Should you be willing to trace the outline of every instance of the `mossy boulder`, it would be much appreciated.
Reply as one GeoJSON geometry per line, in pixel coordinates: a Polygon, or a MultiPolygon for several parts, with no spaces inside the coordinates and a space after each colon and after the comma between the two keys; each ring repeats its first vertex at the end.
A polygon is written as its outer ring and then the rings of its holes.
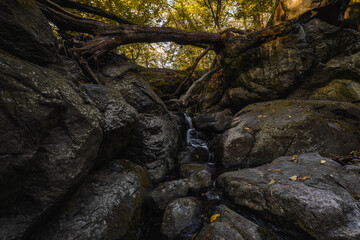
{"type": "Polygon", "coordinates": [[[360,117],[360,108],[356,105],[344,102],[306,100],[308,101],[292,100],[279,100],[250,105],[236,114],[232,122],[231,128],[222,135],[217,154],[218,158],[223,165],[239,165],[245,167],[252,166],[256,166],[270,162],[275,158],[284,155],[293,155],[311,151],[318,151],[324,156],[328,157],[332,154],[345,155],[354,150],[360,145],[360,130],[358,124],[360,117]]]}

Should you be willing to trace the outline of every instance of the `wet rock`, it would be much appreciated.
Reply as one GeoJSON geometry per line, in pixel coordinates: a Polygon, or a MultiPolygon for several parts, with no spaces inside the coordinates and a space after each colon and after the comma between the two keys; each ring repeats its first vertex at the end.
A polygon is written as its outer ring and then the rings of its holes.
{"type": "Polygon", "coordinates": [[[189,164],[182,164],[180,167],[180,174],[181,176],[186,178],[190,177],[193,173],[197,173],[202,171],[205,170],[209,172],[211,172],[211,171],[210,167],[206,164],[201,164],[191,163],[189,164]]]}
{"type": "Polygon", "coordinates": [[[113,159],[119,157],[124,148],[127,144],[138,121],[138,113],[133,107],[126,102],[119,91],[108,87],[83,83],[82,88],[91,99],[99,111],[100,113],[99,120],[103,133],[103,140],[98,155],[98,159],[101,161],[108,161],[113,159]]]}
{"type": "Polygon", "coordinates": [[[285,30],[286,34],[273,40],[262,44],[255,48],[249,48],[249,39],[244,36],[237,36],[229,39],[226,48],[226,52],[223,64],[226,78],[230,80],[230,85],[228,90],[223,98],[222,103],[225,106],[230,106],[236,110],[252,103],[283,98],[291,94],[293,90],[304,84],[307,86],[312,85],[312,89],[319,87],[319,76],[322,82],[320,88],[334,79],[334,74],[331,78],[331,74],[334,73],[336,78],[344,76],[346,79],[357,80],[358,64],[356,52],[359,52],[360,37],[360,33],[352,30],[339,27],[329,24],[318,19],[314,19],[302,24],[293,24],[285,30]],[[323,75],[317,72],[326,72],[329,68],[328,74],[323,75]],[[344,56],[344,53],[349,54],[349,56],[344,56]],[[354,62],[353,66],[349,62],[354,62]],[[334,72],[335,67],[338,71],[334,72]]]}
{"type": "Polygon", "coordinates": [[[56,40],[50,27],[47,19],[42,14],[36,4],[32,1],[25,1],[3,0],[0,4],[0,25],[2,26],[0,30],[0,49],[22,59],[35,63],[43,65],[58,62],[59,58],[56,44],[56,40]]]}
{"type": "MultiPolygon", "coordinates": [[[[288,96],[289,99],[317,99],[332,100],[354,102],[359,101],[358,91],[359,93],[360,65],[360,52],[352,54],[353,49],[351,47],[347,50],[350,52],[348,56],[342,56],[336,57],[327,62],[328,63],[321,64],[314,70],[314,74],[306,80],[302,86],[294,91],[291,95],[288,96]]],[[[360,42],[357,47],[357,44],[352,45],[356,48],[360,49],[360,42]]]]}
{"type": "Polygon", "coordinates": [[[125,160],[116,160],[99,170],[89,176],[81,187],[77,192],[52,220],[42,230],[37,239],[74,239],[78,238],[85,239],[138,239],[138,233],[141,228],[140,224],[141,208],[143,199],[151,184],[148,173],[144,169],[125,160]]]}
{"type": "Polygon", "coordinates": [[[258,240],[264,240],[262,239],[272,240],[279,239],[276,234],[267,229],[263,228],[233,211],[224,205],[221,205],[216,207],[214,214],[219,214],[219,215],[214,222],[207,225],[202,229],[197,238],[198,239],[219,239],[226,237],[225,239],[235,239],[258,240]]]}
{"type": "Polygon", "coordinates": [[[360,118],[360,111],[359,107],[353,104],[344,102],[324,101],[317,101],[279,100],[251,105],[245,108],[235,115],[233,120],[231,129],[225,132],[219,144],[218,153],[219,158],[223,165],[257,166],[263,164],[271,162],[274,158],[284,155],[292,155],[312,151],[318,151],[324,156],[330,156],[330,154],[345,155],[358,147],[359,143],[360,135],[357,122],[360,118]]]}
{"type": "MultiPolygon", "coordinates": [[[[170,114],[163,103],[150,87],[148,83],[134,70],[131,69],[126,72],[120,71],[118,75],[110,74],[104,75],[103,78],[108,87],[114,88],[120,91],[126,102],[136,109],[139,115],[139,123],[135,129],[132,137],[127,145],[126,154],[129,159],[135,159],[143,164],[149,171],[152,180],[158,180],[163,178],[169,170],[173,169],[174,163],[174,158],[177,154],[177,149],[179,134],[177,124],[174,116],[170,114]]],[[[120,67],[115,58],[114,63],[109,63],[108,68],[113,68],[112,72],[116,72],[115,69],[120,67]]],[[[120,59],[119,62],[124,61],[120,59]]]]}
{"type": "Polygon", "coordinates": [[[206,240],[210,239],[215,240],[224,240],[222,239],[231,240],[242,240],[244,239],[239,232],[236,231],[229,223],[223,222],[214,222],[205,226],[201,231],[196,238],[196,240],[206,240]]]}
{"type": "Polygon", "coordinates": [[[345,101],[348,102],[353,102],[355,103],[360,102],[360,82],[356,82],[351,80],[343,79],[335,79],[325,86],[321,88],[315,90],[311,96],[310,95],[309,99],[324,100],[345,101]]]}
{"type": "Polygon", "coordinates": [[[203,171],[193,173],[190,177],[189,180],[188,187],[189,185],[189,190],[193,192],[198,193],[201,191],[203,191],[210,187],[212,184],[211,174],[206,170],[201,170],[203,171]]]}
{"type": "Polygon", "coordinates": [[[210,115],[198,115],[193,118],[193,121],[196,129],[200,131],[212,132],[217,133],[222,132],[228,129],[230,126],[232,118],[232,114],[230,110],[225,110],[221,112],[220,112],[210,115]]]}
{"type": "MultiPolygon", "coordinates": [[[[267,219],[286,219],[288,224],[281,226],[285,228],[290,228],[291,224],[298,227],[315,239],[358,239],[360,235],[360,203],[355,197],[360,191],[358,183],[360,180],[359,167],[353,166],[349,169],[343,168],[336,162],[323,157],[316,153],[309,153],[293,157],[281,157],[268,164],[252,169],[244,169],[239,171],[224,173],[217,180],[219,185],[227,196],[237,205],[268,214],[267,219]]],[[[295,234],[291,239],[298,239],[295,234]]]]}
{"type": "Polygon", "coordinates": [[[150,196],[152,200],[157,208],[164,209],[169,202],[174,199],[187,196],[188,191],[189,189],[188,185],[188,181],[185,179],[179,179],[181,180],[177,180],[166,182],[161,185],[153,190],[150,196]]]}
{"type": "Polygon", "coordinates": [[[199,228],[201,220],[200,213],[201,215],[200,207],[200,203],[196,199],[192,198],[179,198],[169,203],[165,210],[163,217],[161,228],[161,232],[166,238],[170,240],[180,238],[188,238],[192,236],[195,231],[199,228]]]}
{"type": "Polygon", "coordinates": [[[0,166],[0,188],[2,193],[0,199],[1,208],[0,229],[0,239],[20,239],[43,216],[63,198],[87,173],[93,165],[102,139],[102,134],[97,117],[97,111],[95,107],[85,102],[80,96],[77,89],[63,77],[54,71],[23,61],[6,56],[0,53],[0,137],[1,141],[0,148],[1,155],[0,166]]]}

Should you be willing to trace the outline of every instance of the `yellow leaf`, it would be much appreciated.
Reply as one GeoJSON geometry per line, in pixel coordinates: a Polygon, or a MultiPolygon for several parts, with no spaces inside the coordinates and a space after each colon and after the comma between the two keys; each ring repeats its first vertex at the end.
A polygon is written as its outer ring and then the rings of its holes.
{"type": "Polygon", "coordinates": [[[249,133],[253,133],[253,130],[251,128],[247,127],[243,128],[249,132],[249,133]]]}
{"type": "Polygon", "coordinates": [[[250,209],[254,208],[254,205],[251,201],[249,204],[249,208],[252,208],[250,209]]]}
{"type": "Polygon", "coordinates": [[[196,154],[195,156],[198,160],[199,159],[199,155],[196,154]]]}
{"type": "Polygon", "coordinates": [[[320,163],[322,164],[326,163],[326,160],[321,160],[320,163]]]}
{"type": "Polygon", "coordinates": [[[254,186],[252,184],[248,184],[248,186],[254,186]]]}
{"type": "Polygon", "coordinates": [[[295,181],[297,180],[297,176],[295,175],[289,178],[290,180],[295,181]]]}
{"type": "Polygon", "coordinates": [[[275,180],[273,178],[269,183],[270,185],[275,183],[275,180]]]}
{"type": "Polygon", "coordinates": [[[338,123],[334,123],[334,125],[340,127],[340,124],[338,123]]]}
{"type": "Polygon", "coordinates": [[[211,216],[210,221],[211,223],[215,221],[216,221],[216,219],[221,215],[219,214],[215,214],[211,216]]]}
{"type": "Polygon", "coordinates": [[[299,180],[304,181],[308,179],[310,179],[310,177],[306,176],[304,177],[299,177],[299,180]]]}
{"type": "Polygon", "coordinates": [[[276,169],[272,171],[276,172],[280,172],[282,170],[278,169],[276,169]]]}
{"type": "Polygon", "coordinates": [[[292,161],[295,161],[297,159],[298,155],[293,155],[292,157],[292,161]]]}

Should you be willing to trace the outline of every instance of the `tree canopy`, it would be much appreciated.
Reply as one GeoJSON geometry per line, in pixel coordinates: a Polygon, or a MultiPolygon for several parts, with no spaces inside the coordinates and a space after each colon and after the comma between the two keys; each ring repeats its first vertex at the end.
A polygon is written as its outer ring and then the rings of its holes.
{"type": "MultiPolygon", "coordinates": [[[[187,31],[202,31],[214,33],[230,28],[235,28],[245,30],[257,30],[263,28],[270,17],[275,5],[276,0],[169,0],[154,0],[150,1],[138,0],[71,0],[99,8],[109,13],[120,17],[128,22],[144,26],[163,27],[170,27],[187,31]]],[[[204,50],[198,47],[186,45],[179,45],[172,43],[133,43],[118,47],[117,51],[125,55],[132,61],[143,67],[165,67],[184,70],[190,67],[195,60],[204,50]]],[[[117,23],[113,20],[97,15],[71,9],[72,12],[81,16],[98,20],[109,23],[117,23]]],[[[199,69],[205,69],[209,68],[215,56],[214,52],[210,51],[200,62],[198,66],[199,69]]]]}

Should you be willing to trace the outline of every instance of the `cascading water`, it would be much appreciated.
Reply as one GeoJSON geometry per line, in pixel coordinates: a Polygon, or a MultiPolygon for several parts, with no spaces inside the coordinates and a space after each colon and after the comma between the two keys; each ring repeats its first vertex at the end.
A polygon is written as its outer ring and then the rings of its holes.
{"type": "Polygon", "coordinates": [[[208,161],[210,161],[212,157],[212,155],[209,150],[208,146],[206,142],[199,138],[199,132],[193,127],[192,120],[188,113],[184,113],[185,118],[186,122],[187,129],[186,136],[186,142],[187,146],[190,146],[194,148],[194,149],[201,148],[205,150],[208,154],[208,161]]]}

